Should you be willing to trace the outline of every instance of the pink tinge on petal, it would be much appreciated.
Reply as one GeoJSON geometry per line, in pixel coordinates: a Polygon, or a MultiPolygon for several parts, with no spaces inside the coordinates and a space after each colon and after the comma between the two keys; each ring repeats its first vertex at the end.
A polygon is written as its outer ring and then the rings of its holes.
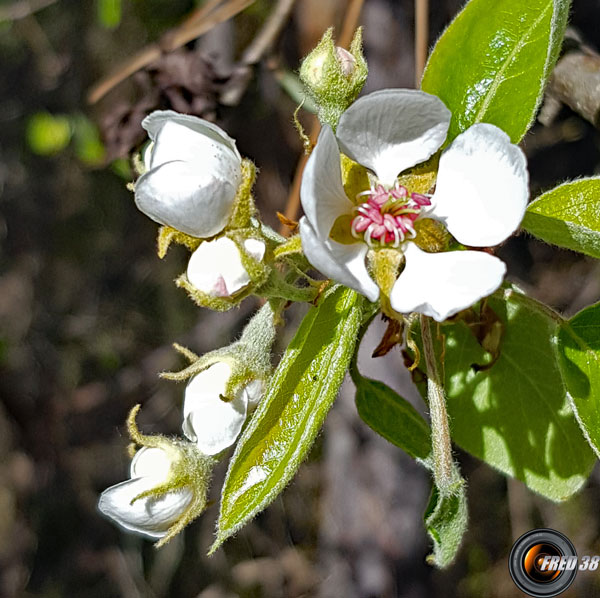
{"type": "Polygon", "coordinates": [[[228,297],[230,294],[227,288],[226,283],[223,276],[219,276],[213,287],[212,295],[218,297],[228,297]]]}

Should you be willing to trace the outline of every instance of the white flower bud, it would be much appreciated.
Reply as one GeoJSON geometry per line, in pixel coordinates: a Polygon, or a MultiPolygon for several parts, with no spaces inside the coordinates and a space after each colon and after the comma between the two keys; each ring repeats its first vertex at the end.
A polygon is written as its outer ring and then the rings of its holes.
{"type": "Polygon", "coordinates": [[[230,216],[237,191],[242,181],[241,158],[233,139],[217,126],[203,119],[170,111],[155,111],[143,120],[142,125],[148,132],[152,143],[144,154],[145,172],[135,184],[135,202],[140,210],[157,222],[198,238],[207,238],[219,233],[226,225],[230,216]]]}
{"type": "Polygon", "coordinates": [[[248,415],[260,401],[264,385],[262,380],[255,380],[240,389],[232,399],[226,397],[227,385],[233,372],[232,368],[227,362],[217,362],[191,379],[185,391],[183,432],[192,441],[196,443],[200,451],[208,455],[216,455],[233,444],[237,438],[248,415]]]}
{"type": "MultiPolygon", "coordinates": [[[[243,263],[239,248],[234,241],[226,237],[221,237],[212,241],[204,241],[191,256],[187,270],[188,281],[196,288],[206,294],[215,297],[229,297],[245,288],[251,281],[251,277],[243,263]]],[[[244,241],[244,248],[251,257],[258,261],[262,261],[266,247],[263,241],[251,238],[244,241]]]]}
{"type": "Polygon", "coordinates": [[[193,499],[193,492],[191,488],[186,487],[156,496],[143,497],[133,501],[139,495],[161,485],[169,479],[174,455],[170,455],[168,451],[161,448],[153,448],[143,447],[137,452],[132,461],[130,469],[130,479],[106,489],[101,495],[98,506],[101,512],[127,530],[155,539],[163,538],[169,530],[182,516],[193,499]]]}

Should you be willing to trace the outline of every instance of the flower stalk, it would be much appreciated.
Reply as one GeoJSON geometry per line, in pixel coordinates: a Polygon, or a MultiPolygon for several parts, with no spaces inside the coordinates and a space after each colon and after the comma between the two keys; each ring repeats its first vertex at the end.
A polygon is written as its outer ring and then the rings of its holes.
{"type": "Polygon", "coordinates": [[[435,483],[441,494],[452,493],[453,488],[459,477],[453,461],[451,441],[445,395],[443,385],[438,368],[430,325],[430,320],[427,316],[421,315],[420,319],[423,348],[427,369],[427,392],[430,414],[432,438],[433,473],[435,483]]]}

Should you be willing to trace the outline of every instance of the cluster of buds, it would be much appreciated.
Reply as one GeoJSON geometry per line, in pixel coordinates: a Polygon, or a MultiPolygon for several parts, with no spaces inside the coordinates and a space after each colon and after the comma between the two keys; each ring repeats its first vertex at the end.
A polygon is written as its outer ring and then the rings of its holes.
{"type": "Polygon", "coordinates": [[[158,237],[158,254],[162,259],[172,242],[185,246],[191,253],[186,271],[176,281],[198,305],[221,311],[229,309],[252,293],[269,299],[250,321],[238,341],[199,357],[187,349],[174,345],[191,363],[181,372],[162,374],[166,379],[187,382],[183,407],[182,438],[140,434],[135,421],[139,406],[133,409],[128,420],[128,430],[132,440],[130,479],[104,490],[99,501],[99,510],[126,530],[157,540],[158,547],[167,542],[205,510],[213,466],[236,441],[247,419],[262,396],[271,371],[270,354],[279,315],[277,305],[281,307],[289,300],[314,300],[318,285],[300,287],[295,282],[299,248],[263,225],[257,217],[252,192],[256,171],[251,161],[241,158],[234,140],[217,126],[202,119],[169,111],[157,111],[147,117],[142,124],[149,134],[150,142],[139,165],[140,175],[133,188],[137,207],[161,226],[158,237]]]}
{"type": "Polygon", "coordinates": [[[182,438],[143,435],[139,431],[135,421],[139,406],[132,410],[128,420],[128,430],[133,443],[130,449],[131,454],[130,479],[106,489],[100,497],[99,510],[126,530],[157,540],[158,547],[167,542],[204,511],[207,505],[207,495],[213,466],[236,441],[247,418],[260,401],[270,373],[270,349],[275,337],[275,314],[267,302],[248,323],[240,340],[228,346],[198,357],[185,348],[175,347],[191,361],[190,365],[180,372],[163,374],[164,378],[187,382],[183,409],[182,438]]]}

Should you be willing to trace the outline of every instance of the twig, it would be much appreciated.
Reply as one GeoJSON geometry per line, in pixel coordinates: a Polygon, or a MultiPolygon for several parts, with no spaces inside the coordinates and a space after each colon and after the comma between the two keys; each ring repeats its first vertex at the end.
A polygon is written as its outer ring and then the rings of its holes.
{"type": "Polygon", "coordinates": [[[58,2],[58,0],[21,0],[12,4],[12,5],[0,8],[0,21],[14,21],[22,19],[58,2]]]}
{"type": "MultiPolygon", "coordinates": [[[[308,157],[305,153],[299,159],[290,191],[286,204],[284,214],[287,219],[296,221],[300,205],[300,189],[302,176],[308,157]]],[[[341,47],[348,48],[358,24],[364,0],[352,0],[345,16],[338,43],[341,47]]],[[[309,136],[312,144],[316,143],[320,130],[320,124],[317,118],[313,116],[309,136]]],[[[289,235],[290,229],[282,223],[279,233],[285,236],[289,235]]]]}
{"type": "Polygon", "coordinates": [[[290,15],[296,0],[279,0],[275,8],[269,16],[265,23],[250,45],[246,49],[243,54],[241,60],[243,64],[249,65],[253,65],[258,63],[272,46],[274,42],[282,30],[290,15]]]}
{"type": "Polygon", "coordinates": [[[258,63],[270,50],[289,18],[296,0],[279,0],[277,4],[256,36],[243,53],[235,73],[230,83],[220,96],[220,102],[225,105],[233,106],[238,104],[252,77],[252,67],[258,63]]]}
{"type": "Polygon", "coordinates": [[[174,51],[189,42],[201,36],[218,24],[231,18],[252,4],[255,0],[229,0],[223,4],[212,1],[199,9],[200,13],[195,13],[189,17],[178,27],[165,33],[158,42],[149,45],[117,68],[109,75],[94,85],[88,94],[88,102],[93,105],[117,85],[133,74],[161,57],[163,53],[174,51]]]}
{"type": "Polygon", "coordinates": [[[426,63],[429,34],[429,11],[428,0],[415,0],[415,88],[419,89],[424,68],[426,63]]]}
{"type": "Polygon", "coordinates": [[[338,45],[344,48],[348,48],[351,42],[358,24],[364,1],[365,0],[351,0],[350,5],[346,13],[340,34],[338,38],[338,45]]]}

